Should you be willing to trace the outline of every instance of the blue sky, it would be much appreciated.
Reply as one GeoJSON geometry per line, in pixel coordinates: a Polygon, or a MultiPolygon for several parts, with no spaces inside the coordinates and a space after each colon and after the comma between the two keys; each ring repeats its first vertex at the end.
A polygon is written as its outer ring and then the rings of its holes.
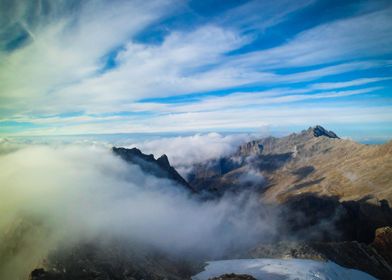
{"type": "Polygon", "coordinates": [[[177,1],[173,0],[145,1],[59,1],[0,1],[0,134],[5,136],[18,135],[50,135],[102,133],[167,132],[183,133],[193,131],[293,131],[317,124],[321,124],[344,135],[356,138],[391,139],[392,133],[392,1],[324,1],[318,0],[278,1],[177,1]]]}

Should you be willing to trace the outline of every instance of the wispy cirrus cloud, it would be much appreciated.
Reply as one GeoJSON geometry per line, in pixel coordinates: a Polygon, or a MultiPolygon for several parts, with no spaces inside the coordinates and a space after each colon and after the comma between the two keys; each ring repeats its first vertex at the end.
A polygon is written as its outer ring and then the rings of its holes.
{"type": "Polygon", "coordinates": [[[382,81],[391,80],[392,78],[392,77],[377,77],[373,78],[364,78],[347,81],[339,82],[331,82],[323,83],[311,84],[310,88],[318,90],[326,90],[344,88],[356,86],[360,86],[378,82],[382,81]]]}
{"type": "Polygon", "coordinates": [[[269,49],[245,54],[238,59],[237,63],[245,65],[253,64],[257,64],[264,68],[270,69],[286,67],[293,67],[313,65],[319,65],[327,63],[351,60],[352,59],[375,57],[381,55],[390,54],[392,41],[391,37],[392,23],[392,8],[388,8],[384,10],[358,16],[351,17],[323,24],[302,32],[285,44],[269,49]]]}
{"type": "MultiPolygon", "coordinates": [[[[42,0],[40,7],[18,2],[8,9],[11,13],[0,24],[5,27],[0,36],[0,115],[3,126],[0,133],[51,133],[84,133],[194,130],[252,128],[271,123],[290,124],[294,114],[312,102],[312,108],[344,109],[354,116],[359,116],[364,108],[373,113],[373,106],[390,106],[391,52],[392,25],[390,5],[359,4],[356,11],[337,18],[331,17],[302,28],[290,28],[293,23],[300,25],[308,17],[307,8],[317,9],[319,1],[277,1],[273,2],[247,1],[228,7],[219,7],[210,11],[204,7],[197,9],[193,3],[180,3],[174,0],[154,1],[102,1],[51,3],[42,0]],[[278,34],[287,40],[279,40],[266,45],[259,42],[278,34]],[[364,102],[355,96],[360,96],[372,102],[364,102]],[[185,21],[185,15],[196,18],[185,21]],[[142,37],[157,38],[151,42],[142,37]],[[237,111],[248,117],[247,122],[237,111]],[[19,39],[14,33],[23,35],[19,39]]],[[[322,121],[323,112],[306,119],[302,117],[303,125],[322,121]]],[[[387,113],[379,114],[379,122],[385,123],[390,117],[387,113]]],[[[361,117],[361,122],[375,121],[373,117],[361,117]]],[[[344,120],[355,121],[353,117],[344,120]]]]}
{"type": "MultiPolygon", "coordinates": [[[[36,15],[30,15],[28,11],[24,11],[18,18],[15,23],[29,35],[23,44],[10,51],[4,50],[0,51],[0,91],[1,109],[10,112],[17,110],[21,112],[31,111],[31,104],[38,112],[40,107],[46,108],[44,104],[53,102],[56,98],[58,90],[71,84],[79,83],[84,79],[96,75],[103,66],[102,58],[114,48],[122,45],[127,40],[167,12],[169,1],[145,1],[89,1],[79,5],[74,11],[63,2],[58,6],[51,4],[52,9],[48,13],[54,13],[52,17],[46,14],[44,9],[38,10],[36,15]],[[24,18],[36,17],[37,23],[29,25],[24,18]],[[58,10],[63,6],[68,8],[67,13],[61,14],[58,10]]],[[[18,11],[30,6],[26,3],[18,2],[18,11]]],[[[80,96],[79,100],[70,99],[62,105],[74,104],[84,97],[80,96]]],[[[4,14],[9,10],[4,9],[4,14]]]]}
{"type": "Polygon", "coordinates": [[[268,28],[276,25],[286,20],[289,14],[302,9],[316,2],[315,0],[307,0],[291,1],[287,0],[279,1],[263,1],[251,0],[253,1],[248,1],[243,4],[228,11],[218,17],[217,22],[222,25],[229,25],[241,31],[261,30],[263,31],[268,28]]]}

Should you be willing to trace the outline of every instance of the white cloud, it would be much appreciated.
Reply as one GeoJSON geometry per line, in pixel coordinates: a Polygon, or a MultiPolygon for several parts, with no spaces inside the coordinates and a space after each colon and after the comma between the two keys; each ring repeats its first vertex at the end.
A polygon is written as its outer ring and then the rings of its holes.
{"type": "MultiPolygon", "coordinates": [[[[23,247],[0,260],[0,278],[13,279],[30,271],[53,249],[61,242],[71,246],[80,241],[114,237],[133,241],[140,245],[155,246],[167,253],[174,254],[206,254],[211,257],[220,254],[233,245],[243,246],[274,234],[274,224],[270,217],[254,215],[256,207],[263,207],[256,198],[242,196],[226,197],[216,201],[200,202],[174,186],[170,181],[156,178],[144,173],[136,166],[128,164],[116,157],[107,149],[97,146],[71,146],[53,148],[49,146],[26,147],[15,152],[0,155],[0,164],[2,171],[0,175],[0,195],[2,199],[0,206],[0,239],[8,244],[24,240],[23,247]],[[14,235],[14,231],[18,231],[19,227],[28,225],[24,234],[14,235]],[[14,241],[16,235],[19,239],[14,241]]],[[[0,254],[8,254],[7,248],[0,245],[0,254]]]]}
{"type": "Polygon", "coordinates": [[[288,0],[278,1],[264,1],[252,0],[235,8],[231,9],[222,15],[220,15],[217,21],[222,24],[236,27],[238,29],[244,31],[255,29],[259,31],[263,31],[284,21],[289,14],[296,11],[304,8],[316,2],[313,0],[304,0],[292,1],[288,0]]]}
{"type": "Polygon", "coordinates": [[[346,102],[334,102],[326,104],[317,103],[277,104],[270,106],[255,106],[247,108],[229,108],[220,110],[187,112],[181,112],[174,114],[159,114],[146,117],[143,114],[139,116],[119,116],[115,119],[105,122],[93,121],[81,123],[64,123],[60,121],[54,120],[54,124],[47,127],[26,128],[21,132],[13,135],[51,135],[82,134],[99,132],[104,133],[116,133],[120,131],[126,133],[140,132],[145,133],[177,132],[242,131],[256,131],[260,128],[268,126],[275,127],[289,127],[293,125],[297,126],[306,127],[321,123],[325,125],[356,125],[375,124],[381,121],[387,123],[392,121],[391,109],[389,105],[366,106],[360,103],[346,102]]]}
{"type": "Polygon", "coordinates": [[[246,111],[242,108],[230,109],[218,111],[185,113],[174,114],[150,118],[148,122],[150,130],[157,129],[154,131],[189,131],[221,129],[252,129],[263,126],[283,126],[298,125],[306,127],[319,123],[330,124],[366,124],[376,123],[383,119],[386,123],[392,121],[392,114],[389,106],[379,106],[373,107],[353,106],[341,104],[333,104],[329,105],[323,104],[298,104],[295,106],[285,105],[257,108],[258,107],[247,108],[246,111]]]}
{"type": "MultiPolygon", "coordinates": [[[[135,41],[136,34],[173,12],[173,1],[162,1],[117,1],[113,4],[105,1],[85,2],[80,9],[72,10],[59,16],[46,18],[42,23],[25,25],[31,35],[30,42],[11,52],[0,52],[0,109],[3,122],[29,122],[42,127],[26,128],[23,133],[43,134],[48,133],[86,133],[200,130],[247,128],[268,124],[273,120],[283,123],[281,118],[260,117],[261,113],[254,113],[254,107],[259,105],[259,111],[270,112],[272,108],[264,108],[266,104],[275,105],[276,116],[281,114],[281,102],[294,102],[312,99],[336,99],[343,96],[365,93],[378,89],[366,86],[361,89],[319,93],[311,91],[337,89],[384,81],[390,78],[361,78],[360,72],[389,67],[391,62],[373,57],[389,52],[391,8],[323,24],[302,32],[286,43],[274,48],[243,54],[227,54],[252,42],[254,38],[244,31],[249,29],[268,28],[286,19],[290,13],[311,4],[312,1],[265,3],[254,1],[239,6],[201,25],[190,26],[185,30],[168,30],[161,43],[151,44],[135,41]],[[140,99],[171,97],[192,93],[202,94],[206,92],[245,86],[260,86],[274,88],[262,93],[233,93],[224,97],[207,97],[186,103],[166,104],[158,101],[141,103],[140,99]],[[322,78],[341,75],[347,73],[356,74],[352,81],[328,83],[316,81],[322,78]],[[119,52],[113,54],[116,67],[103,70],[105,56],[115,49],[119,52]],[[291,71],[291,67],[320,65],[309,69],[291,71]],[[123,116],[118,112],[147,113],[143,115],[123,116]],[[250,19],[240,16],[259,9],[260,13],[253,13],[250,19]],[[230,112],[235,116],[238,109],[243,111],[238,120],[234,120],[230,112]],[[285,67],[289,70],[287,75],[276,70],[285,67]],[[82,112],[81,116],[66,116],[70,113],[82,112]],[[304,83],[303,88],[298,91],[296,83],[304,83]],[[228,25],[233,17],[239,20],[228,25]],[[266,16],[264,21],[258,20],[262,15],[266,16]],[[313,80],[318,84],[310,85],[313,80]]],[[[349,112],[355,112],[356,108],[349,108],[349,112]]],[[[291,107],[290,112],[298,109],[291,107]]]]}
{"type": "Polygon", "coordinates": [[[10,53],[6,52],[0,53],[0,77],[1,105],[2,109],[34,112],[59,112],[59,106],[67,110],[77,104],[83,96],[77,98],[71,97],[63,104],[54,104],[61,101],[55,96],[58,89],[70,84],[79,82],[83,79],[95,74],[103,66],[101,58],[114,48],[122,45],[124,41],[133,36],[155,20],[159,19],[167,10],[168,1],[118,1],[114,2],[100,1],[84,2],[80,10],[73,13],[64,15],[56,19],[52,19],[49,24],[33,26],[29,32],[34,35],[30,43],[17,49],[10,53]]]}
{"type": "Polygon", "coordinates": [[[145,153],[151,153],[158,156],[159,155],[166,154],[169,158],[170,162],[178,169],[180,173],[186,176],[194,164],[228,155],[236,151],[239,145],[248,141],[255,137],[248,134],[232,134],[224,136],[218,133],[210,133],[206,134],[197,134],[190,136],[169,137],[128,144],[127,147],[136,147],[140,149],[145,153]]]}
{"type": "Polygon", "coordinates": [[[391,80],[392,78],[390,77],[378,77],[374,78],[364,78],[347,81],[341,82],[337,82],[321,83],[313,84],[309,87],[312,89],[319,90],[327,90],[343,88],[355,86],[368,85],[366,84],[374,83],[387,80],[391,80]]]}
{"type": "Polygon", "coordinates": [[[314,65],[361,58],[367,58],[379,55],[390,53],[390,45],[392,45],[392,22],[390,19],[392,16],[392,8],[367,14],[326,23],[304,31],[298,35],[292,40],[285,44],[274,48],[255,52],[243,55],[236,63],[247,65],[251,64],[256,65],[261,65],[261,69],[292,67],[314,65]]]}
{"type": "Polygon", "coordinates": [[[130,42],[126,44],[125,49],[118,54],[116,60],[120,66],[103,74],[87,79],[80,83],[64,89],[59,92],[59,99],[56,103],[62,100],[66,102],[70,99],[80,100],[79,107],[93,113],[97,112],[118,110],[118,106],[124,109],[128,109],[134,101],[141,98],[166,96],[213,89],[237,84],[239,82],[232,80],[234,73],[229,69],[217,72],[209,72],[209,77],[203,72],[199,73],[198,68],[214,64],[221,61],[223,53],[234,49],[243,44],[246,39],[238,36],[234,33],[214,26],[206,26],[190,32],[175,32],[169,35],[161,45],[151,46],[130,42]]]}
{"type": "Polygon", "coordinates": [[[199,102],[195,102],[188,104],[178,104],[161,108],[162,111],[179,112],[183,112],[217,111],[220,110],[234,108],[243,108],[245,112],[252,106],[261,106],[271,104],[279,104],[302,101],[320,99],[336,98],[367,93],[382,89],[382,87],[370,87],[361,89],[336,91],[318,92],[314,93],[309,89],[292,90],[288,89],[279,89],[262,92],[243,92],[235,93],[220,97],[206,97],[199,102]]]}

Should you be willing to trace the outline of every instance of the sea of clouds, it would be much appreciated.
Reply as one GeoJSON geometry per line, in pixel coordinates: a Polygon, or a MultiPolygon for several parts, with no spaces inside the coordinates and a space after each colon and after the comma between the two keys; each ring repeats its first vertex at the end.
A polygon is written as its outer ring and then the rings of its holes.
{"type": "MultiPolygon", "coordinates": [[[[137,166],[125,162],[113,154],[110,148],[106,145],[84,143],[57,145],[25,144],[13,144],[9,141],[1,140],[2,152],[0,156],[0,198],[0,278],[27,273],[37,266],[48,253],[60,244],[72,245],[97,238],[124,238],[138,244],[147,244],[170,254],[218,256],[235,246],[242,247],[273,236],[275,229],[274,220],[257,196],[248,195],[226,196],[217,200],[202,201],[167,179],[160,179],[145,173],[137,166]]],[[[225,137],[212,134],[205,136],[192,136],[189,145],[183,152],[188,157],[196,157],[193,161],[189,158],[187,164],[203,160],[202,154],[207,158],[224,154],[230,151],[231,144],[242,141],[241,137],[225,137]],[[219,140],[228,143],[216,151],[213,147],[218,145],[219,140]],[[207,143],[204,138],[216,140],[207,143]]],[[[160,151],[166,150],[176,164],[182,159],[180,153],[170,141],[164,140],[160,151]]],[[[152,150],[158,151],[158,141],[144,144],[152,150]]],[[[184,144],[184,138],[175,138],[174,142],[184,144]]]]}

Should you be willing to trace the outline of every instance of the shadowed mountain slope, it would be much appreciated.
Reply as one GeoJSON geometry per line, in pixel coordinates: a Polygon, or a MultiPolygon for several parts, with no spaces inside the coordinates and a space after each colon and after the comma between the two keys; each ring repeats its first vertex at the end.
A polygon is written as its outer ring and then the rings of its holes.
{"type": "Polygon", "coordinates": [[[244,255],[240,256],[242,258],[290,258],[309,259],[326,261],[330,260],[342,266],[362,270],[380,279],[391,279],[392,271],[391,261],[392,243],[392,227],[384,227],[377,229],[374,240],[369,244],[361,243],[356,241],[334,242],[288,242],[286,241],[275,244],[260,244],[244,255]]]}
{"type": "Polygon", "coordinates": [[[115,154],[119,156],[124,160],[129,163],[135,164],[139,166],[143,171],[159,178],[163,178],[172,180],[178,184],[193,192],[193,190],[184,178],[177,172],[175,168],[170,165],[167,155],[163,155],[156,160],[153,154],[147,155],[143,153],[138,149],[134,148],[129,149],[113,147],[112,149],[115,154]]]}

